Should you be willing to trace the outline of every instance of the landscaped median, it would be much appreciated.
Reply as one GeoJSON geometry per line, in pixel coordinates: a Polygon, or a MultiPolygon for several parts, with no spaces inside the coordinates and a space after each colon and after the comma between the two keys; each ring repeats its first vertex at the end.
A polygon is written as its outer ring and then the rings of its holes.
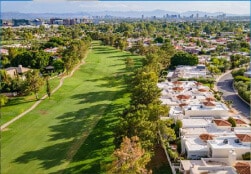
{"type": "Polygon", "coordinates": [[[93,42],[93,48],[86,60],[86,64],[82,65],[74,74],[71,78],[65,79],[63,86],[48,99],[46,99],[32,111],[12,124],[2,132],[2,149],[1,173],[5,174],[10,173],[57,173],[61,172],[70,173],[101,173],[105,168],[106,162],[110,160],[110,156],[114,149],[113,141],[114,137],[114,130],[118,122],[118,113],[129,103],[129,99],[124,78],[126,70],[125,65],[125,60],[128,56],[134,59],[139,59],[139,56],[132,56],[127,53],[119,51],[111,47],[100,46],[98,42],[93,42]]]}

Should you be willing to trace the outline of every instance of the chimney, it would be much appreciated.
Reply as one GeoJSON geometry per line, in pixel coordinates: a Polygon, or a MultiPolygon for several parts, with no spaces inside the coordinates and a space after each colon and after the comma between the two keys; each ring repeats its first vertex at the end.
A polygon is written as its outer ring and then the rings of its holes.
{"type": "Polygon", "coordinates": [[[17,73],[22,73],[22,65],[18,65],[17,71],[19,72],[17,73]]]}

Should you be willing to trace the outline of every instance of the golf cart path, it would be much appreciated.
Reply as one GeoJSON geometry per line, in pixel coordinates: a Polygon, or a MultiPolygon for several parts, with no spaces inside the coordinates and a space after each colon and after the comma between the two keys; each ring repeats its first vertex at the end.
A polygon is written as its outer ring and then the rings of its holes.
{"type": "MultiPolygon", "coordinates": [[[[11,120],[1,126],[1,131],[8,127],[8,126],[22,117],[37,107],[42,101],[48,97],[48,95],[47,94],[42,97],[42,98],[37,101],[28,109],[11,120]]],[[[62,77],[59,84],[52,92],[52,94],[56,92],[63,84],[64,80],[65,79],[72,76],[77,69],[82,65],[86,63],[83,61],[75,67],[71,72],[69,75],[62,77]]]]}

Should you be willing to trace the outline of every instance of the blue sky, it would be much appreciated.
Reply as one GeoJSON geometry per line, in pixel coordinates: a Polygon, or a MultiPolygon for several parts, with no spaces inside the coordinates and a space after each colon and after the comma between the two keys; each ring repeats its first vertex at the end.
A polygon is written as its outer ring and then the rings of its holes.
{"type": "Polygon", "coordinates": [[[221,12],[227,13],[238,14],[250,14],[250,2],[248,1],[195,1],[172,1],[167,2],[159,1],[155,2],[151,1],[114,1],[116,2],[108,1],[103,2],[97,1],[73,1],[51,0],[35,0],[28,2],[2,2],[1,7],[1,12],[10,12],[39,13],[48,13],[46,12],[60,13],[64,12],[66,13],[75,12],[98,11],[128,11],[132,10],[141,11],[149,11],[157,9],[180,12],[191,11],[221,12]]]}

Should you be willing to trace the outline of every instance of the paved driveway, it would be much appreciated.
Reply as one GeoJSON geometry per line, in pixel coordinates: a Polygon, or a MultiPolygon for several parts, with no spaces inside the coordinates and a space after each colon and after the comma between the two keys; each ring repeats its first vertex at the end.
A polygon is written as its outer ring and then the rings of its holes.
{"type": "Polygon", "coordinates": [[[238,111],[243,115],[250,118],[250,106],[241,99],[240,98],[235,92],[232,86],[233,81],[233,77],[232,77],[231,73],[228,73],[226,74],[220,78],[217,84],[217,87],[219,91],[223,92],[223,96],[222,96],[224,100],[232,100],[233,102],[233,103],[232,107],[238,111]]]}

